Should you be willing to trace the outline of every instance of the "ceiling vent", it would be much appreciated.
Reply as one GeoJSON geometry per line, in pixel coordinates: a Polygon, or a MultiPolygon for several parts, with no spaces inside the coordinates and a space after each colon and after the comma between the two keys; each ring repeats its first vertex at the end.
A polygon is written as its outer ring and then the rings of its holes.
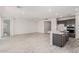
{"type": "Polygon", "coordinates": [[[22,6],[17,6],[17,8],[22,8],[22,6]]]}

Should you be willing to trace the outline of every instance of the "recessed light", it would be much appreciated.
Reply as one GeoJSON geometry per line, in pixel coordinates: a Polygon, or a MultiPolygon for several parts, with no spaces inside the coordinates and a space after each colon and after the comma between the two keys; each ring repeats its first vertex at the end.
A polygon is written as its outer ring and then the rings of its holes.
{"type": "Polygon", "coordinates": [[[52,9],[50,8],[49,7],[48,12],[52,12],[52,9]]]}
{"type": "Polygon", "coordinates": [[[56,17],[57,16],[60,14],[56,13],[56,17]]]}
{"type": "Polygon", "coordinates": [[[22,15],[26,14],[24,13],[26,12],[22,11],[22,15]]]}
{"type": "Polygon", "coordinates": [[[64,16],[60,16],[58,17],[62,17],[64,16]]]}
{"type": "Polygon", "coordinates": [[[79,9],[77,8],[75,8],[75,11],[79,11],[79,9]]]}

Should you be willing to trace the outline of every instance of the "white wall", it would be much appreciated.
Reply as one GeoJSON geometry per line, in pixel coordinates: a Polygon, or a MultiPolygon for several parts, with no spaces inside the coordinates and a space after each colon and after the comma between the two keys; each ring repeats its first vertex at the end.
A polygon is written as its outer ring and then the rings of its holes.
{"type": "Polygon", "coordinates": [[[53,33],[56,32],[57,28],[57,22],[56,18],[52,18],[54,19],[51,19],[51,27],[50,38],[50,45],[52,45],[52,41],[53,43],[52,39],[53,40],[52,36],[53,38],[53,33]]]}
{"type": "Polygon", "coordinates": [[[24,12],[19,9],[15,7],[4,7],[3,14],[2,13],[3,20],[5,18],[6,20],[6,18],[11,20],[11,27],[10,25],[11,29],[11,35],[21,34],[28,33],[32,33],[37,32],[37,22],[33,20],[32,19],[31,17],[27,18],[27,15],[24,13],[22,13],[24,12]],[[26,16],[26,17],[25,18],[25,16],[26,16]]]}
{"type": "Polygon", "coordinates": [[[44,21],[38,21],[38,25],[37,30],[39,33],[44,33],[44,21]]]}
{"type": "Polygon", "coordinates": [[[28,33],[32,33],[36,32],[36,28],[37,30],[36,26],[37,28],[36,24],[37,26],[36,22],[23,19],[24,20],[20,19],[22,20],[18,19],[14,21],[14,34],[21,34],[28,33]]]}
{"type": "MultiPolygon", "coordinates": [[[[24,33],[33,33],[33,32],[40,32],[40,33],[44,33],[44,22],[39,20],[38,22],[37,21],[34,21],[34,16],[36,16],[37,14],[32,13],[33,11],[29,12],[26,11],[27,9],[24,10],[24,9],[22,9],[22,8],[20,9],[20,8],[16,8],[16,7],[4,7],[3,14],[1,15],[6,18],[7,17],[8,19],[12,20],[11,26],[12,28],[11,28],[12,29],[11,32],[12,34],[24,34],[24,33]],[[30,14],[33,14],[33,15],[30,14]],[[32,16],[33,16],[33,19],[32,16]],[[35,15],[33,16],[33,15],[35,15]],[[25,11],[26,11],[26,12],[25,11]],[[31,17],[30,16],[31,16],[31,17]]],[[[54,29],[55,27],[54,25],[51,25],[54,26],[54,27],[52,28],[53,31],[56,30],[54,29]]],[[[41,17],[40,15],[39,17],[41,17]]],[[[36,11],[35,11],[36,12],[36,11]]],[[[38,20],[38,19],[37,19],[38,20]]],[[[53,19],[52,19],[53,20],[53,19]]],[[[55,23],[54,23],[55,24],[55,23]]]]}
{"type": "Polygon", "coordinates": [[[76,17],[76,23],[75,21],[76,24],[76,28],[75,26],[76,30],[76,38],[79,38],[79,14],[76,14],[75,19],[76,17]]]}
{"type": "Polygon", "coordinates": [[[1,24],[2,26],[1,20],[1,16],[0,19],[0,38],[1,40],[2,33],[2,29],[1,26],[2,28],[1,24]]]}

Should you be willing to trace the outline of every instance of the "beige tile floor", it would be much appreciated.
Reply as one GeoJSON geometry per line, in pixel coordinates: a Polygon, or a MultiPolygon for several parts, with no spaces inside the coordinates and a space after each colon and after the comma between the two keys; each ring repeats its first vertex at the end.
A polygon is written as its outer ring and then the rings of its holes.
{"type": "Polygon", "coordinates": [[[79,40],[72,38],[71,37],[65,46],[61,48],[53,45],[51,47],[50,42],[49,36],[50,38],[49,34],[42,34],[38,33],[34,33],[32,34],[28,34],[18,35],[14,36],[9,39],[9,38],[1,40],[0,41],[0,52],[8,53],[6,52],[11,53],[75,53],[79,52],[79,40]]]}

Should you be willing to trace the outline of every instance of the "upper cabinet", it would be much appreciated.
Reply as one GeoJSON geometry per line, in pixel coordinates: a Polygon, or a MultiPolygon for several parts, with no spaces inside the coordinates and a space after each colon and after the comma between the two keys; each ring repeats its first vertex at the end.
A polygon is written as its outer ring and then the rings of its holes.
{"type": "Polygon", "coordinates": [[[57,21],[69,20],[70,19],[75,19],[75,16],[66,16],[68,17],[63,17],[57,18],[57,21]]]}

